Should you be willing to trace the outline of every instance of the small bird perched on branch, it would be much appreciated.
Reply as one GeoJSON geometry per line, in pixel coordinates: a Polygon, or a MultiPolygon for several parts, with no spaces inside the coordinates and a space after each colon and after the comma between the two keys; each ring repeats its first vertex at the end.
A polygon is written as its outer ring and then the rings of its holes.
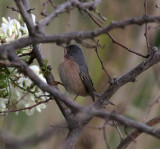
{"type": "Polygon", "coordinates": [[[75,45],[71,45],[64,47],[64,60],[60,63],[59,68],[59,73],[62,83],[67,91],[71,93],[76,95],[75,100],[78,95],[83,96],[87,96],[87,95],[91,96],[93,101],[95,101],[94,93],[95,91],[92,81],[89,75],[87,64],[86,64],[84,55],[81,48],[79,46],[75,45]]]}

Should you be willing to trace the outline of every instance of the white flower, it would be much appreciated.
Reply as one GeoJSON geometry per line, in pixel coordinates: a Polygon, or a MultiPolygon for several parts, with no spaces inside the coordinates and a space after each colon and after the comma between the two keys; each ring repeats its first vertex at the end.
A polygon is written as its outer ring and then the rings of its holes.
{"type": "Polygon", "coordinates": [[[42,74],[39,74],[39,78],[44,82],[46,83],[46,80],[42,74]]]}
{"type": "Polygon", "coordinates": [[[30,65],[30,69],[31,69],[37,74],[41,73],[40,72],[40,68],[36,65],[32,65],[31,67],[30,65]]]}
{"type": "Polygon", "coordinates": [[[30,109],[28,110],[29,109],[25,110],[25,113],[29,116],[33,115],[35,111],[35,108],[30,109]]]}
{"type": "Polygon", "coordinates": [[[20,99],[22,95],[20,91],[20,89],[15,86],[14,87],[11,83],[10,85],[11,98],[11,102],[12,102],[16,101],[20,99]]]}
{"type": "Polygon", "coordinates": [[[20,23],[15,19],[10,19],[8,16],[8,21],[4,18],[2,18],[2,22],[3,22],[1,25],[2,28],[4,32],[4,35],[8,36],[7,40],[9,41],[14,39],[12,35],[13,35],[13,33],[15,38],[16,36],[17,38],[20,27],[20,23]],[[11,37],[12,36],[12,39],[11,37]]]}
{"type": "Polygon", "coordinates": [[[9,100],[6,98],[0,98],[0,111],[6,111],[7,109],[6,103],[7,104],[9,100]]]}
{"type": "MultiPolygon", "coordinates": [[[[32,82],[29,78],[24,76],[23,74],[19,74],[17,70],[15,70],[12,68],[11,68],[7,70],[12,74],[13,71],[13,76],[16,78],[11,78],[15,81],[13,82],[11,81],[9,87],[7,87],[10,92],[10,96],[6,98],[4,98],[0,97],[0,111],[4,111],[7,110],[7,104],[9,103],[11,107],[13,103],[14,105],[15,103],[14,108],[18,109],[23,108],[30,107],[37,104],[37,103],[45,100],[49,98],[48,97],[44,95],[49,95],[49,94],[44,92],[36,86],[31,87],[33,83],[32,82]],[[18,86],[16,85],[17,83],[18,85],[18,86]],[[9,101],[11,102],[8,102],[9,101]]],[[[45,104],[41,104],[29,109],[24,110],[24,111],[28,116],[33,115],[37,110],[37,112],[41,112],[46,106],[45,104]]],[[[29,66],[38,76],[42,81],[46,82],[46,81],[42,74],[40,74],[40,68],[36,65],[29,66]]],[[[18,114],[18,113],[19,112],[15,113],[18,114]]]]}
{"type": "Polygon", "coordinates": [[[41,104],[39,105],[38,105],[34,108],[36,108],[36,111],[40,113],[42,109],[45,109],[46,107],[46,105],[45,104],[41,104]]]}
{"type": "Polygon", "coordinates": [[[8,24],[8,22],[3,16],[2,18],[2,22],[6,24],[8,24]]]}
{"type": "MultiPolygon", "coordinates": [[[[0,29],[0,36],[1,42],[3,38],[3,42],[0,43],[3,43],[13,41],[13,40],[28,36],[29,32],[28,34],[28,29],[25,23],[24,24],[20,15],[19,16],[19,20],[14,19],[10,19],[10,17],[7,18],[9,19],[7,19],[3,17],[2,19],[2,23],[0,29]]],[[[36,23],[36,19],[35,15],[31,14],[34,25],[36,24],[35,21],[36,23]]]]}
{"type": "Polygon", "coordinates": [[[24,88],[30,87],[32,83],[30,79],[28,78],[26,78],[24,76],[20,77],[20,79],[18,81],[19,86],[22,87],[26,87],[24,88]]]}

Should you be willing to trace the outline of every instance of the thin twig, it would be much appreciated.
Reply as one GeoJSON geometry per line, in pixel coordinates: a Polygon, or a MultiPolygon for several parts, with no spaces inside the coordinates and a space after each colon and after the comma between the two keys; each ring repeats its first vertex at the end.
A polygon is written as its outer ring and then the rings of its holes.
{"type": "Polygon", "coordinates": [[[49,15],[46,13],[48,4],[51,3],[51,4],[55,9],[56,7],[51,0],[47,0],[47,1],[43,3],[43,12],[42,10],[41,15],[45,16],[49,15]]]}
{"type": "Polygon", "coordinates": [[[107,147],[107,149],[110,149],[110,144],[109,146],[108,140],[106,134],[106,127],[107,121],[105,121],[103,127],[102,126],[103,130],[102,128],[103,136],[104,140],[107,147]]]}
{"type": "Polygon", "coordinates": [[[123,140],[123,136],[120,130],[115,121],[113,121],[113,123],[117,130],[121,139],[121,142],[123,140]]]}
{"type": "MultiPolygon", "coordinates": [[[[115,40],[111,34],[107,32],[105,33],[111,38],[112,42],[120,46],[125,49],[129,52],[133,53],[144,58],[147,58],[148,56],[143,55],[134,51],[130,49],[124,45],[120,43],[116,40],[115,40]]],[[[86,9],[85,10],[85,11],[96,24],[101,28],[102,28],[102,26],[98,21],[96,17],[95,19],[95,17],[91,12],[86,9]]]]}
{"type": "MultiPolygon", "coordinates": [[[[27,91],[28,92],[24,93],[24,95],[19,99],[15,102],[9,107],[8,108],[10,111],[13,107],[14,109],[14,105],[15,106],[22,100],[31,92],[27,91]]],[[[31,86],[28,90],[31,90],[35,85],[34,84],[32,85],[31,86]]]]}
{"type": "Polygon", "coordinates": [[[29,110],[41,104],[49,102],[51,100],[53,100],[51,98],[44,101],[41,101],[31,106],[23,108],[12,110],[0,111],[0,113],[7,113],[14,112],[23,111],[28,109],[29,110]]]}
{"type": "Polygon", "coordinates": [[[152,107],[156,104],[159,103],[160,99],[160,96],[158,96],[153,102],[149,104],[147,110],[146,115],[144,119],[145,120],[146,120],[148,115],[149,115],[150,112],[152,107]]]}
{"type": "MultiPolygon", "coordinates": [[[[146,41],[148,52],[149,54],[150,52],[150,48],[148,36],[148,23],[145,23],[145,33],[144,34],[146,41]]],[[[145,12],[145,16],[147,16],[147,0],[144,0],[144,6],[145,12]]]]}
{"type": "Polygon", "coordinates": [[[120,43],[116,40],[115,40],[111,34],[109,33],[106,34],[111,38],[111,39],[113,43],[115,43],[125,49],[129,52],[133,53],[141,57],[146,58],[149,56],[147,55],[143,55],[132,50],[124,45],[120,43]]]}
{"type": "MultiPolygon", "coordinates": [[[[137,130],[136,130],[133,132],[120,142],[120,143],[117,147],[116,149],[126,149],[129,145],[131,143],[140,135],[144,132],[143,131],[137,130]]],[[[153,126],[159,123],[160,123],[160,116],[158,116],[154,118],[147,122],[146,124],[150,126],[153,126]]]]}
{"type": "Polygon", "coordinates": [[[12,9],[11,10],[19,13],[19,11],[17,9],[13,7],[7,6],[8,9],[12,9]]]}
{"type": "Polygon", "coordinates": [[[111,79],[111,77],[105,68],[104,65],[103,61],[100,56],[98,52],[98,47],[99,41],[98,39],[97,44],[95,50],[96,53],[99,60],[101,64],[102,68],[108,77],[110,81],[111,79]]]}
{"type": "Polygon", "coordinates": [[[94,10],[103,21],[106,21],[108,19],[106,18],[96,9],[94,10]]]}

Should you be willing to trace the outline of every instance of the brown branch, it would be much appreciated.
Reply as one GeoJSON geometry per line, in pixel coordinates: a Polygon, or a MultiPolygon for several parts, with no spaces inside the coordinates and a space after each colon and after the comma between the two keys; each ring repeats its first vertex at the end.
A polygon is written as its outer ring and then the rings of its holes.
{"type": "MultiPolygon", "coordinates": [[[[153,135],[155,137],[160,138],[160,129],[155,129],[146,124],[138,122],[134,122],[136,121],[130,119],[126,119],[126,118],[114,112],[102,111],[103,110],[92,109],[91,111],[90,109],[90,113],[88,110],[89,113],[107,120],[109,119],[113,119],[121,123],[126,126],[135,128],[139,130],[140,131],[153,135]]],[[[159,119],[156,121],[160,121],[160,117],[159,119]]]]}
{"type": "MultiPolygon", "coordinates": [[[[23,48],[23,47],[36,44],[39,43],[48,43],[50,42],[59,44],[64,43],[68,43],[72,40],[85,39],[91,39],[95,37],[106,33],[112,30],[119,28],[123,28],[129,25],[141,25],[147,22],[160,22],[160,17],[158,16],[147,16],[149,17],[144,16],[143,17],[126,19],[121,21],[115,21],[113,22],[107,26],[102,28],[91,31],[81,31],[65,33],[58,34],[52,35],[43,35],[43,34],[39,36],[33,37],[22,38],[16,41],[6,44],[1,45],[0,47],[0,51],[2,51],[5,49],[11,49],[9,48],[18,49],[23,48]]],[[[1,54],[0,57],[2,57],[1,54]]]]}
{"type": "MultiPolygon", "coordinates": [[[[144,132],[136,130],[135,131],[131,133],[131,134],[121,141],[121,142],[116,149],[126,149],[129,145],[131,143],[140,135],[144,132]]],[[[159,123],[160,123],[160,116],[158,116],[154,118],[147,122],[146,124],[150,126],[153,126],[159,123]]]]}
{"type": "Polygon", "coordinates": [[[100,105],[98,106],[104,106],[104,104],[108,104],[109,101],[108,101],[115,92],[121,87],[126,84],[130,82],[134,82],[135,80],[140,74],[148,69],[155,64],[157,64],[160,60],[160,53],[155,51],[155,53],[154,53],[144,61],[133,69],[129,71],[129,72],[118,78],[113,82],[115,83],[112,83],[102,95],[100,100],[99,100],[96,102],[100,105]]]}
{"type": "Polygon", "coordinates": [[[31,106],[23,108],[12,110],[0,111],[0,113],[9,113],[14,112],[23,111],[28,109],[29,110],[41,104],[49,102],[50,100],[54,100],[52,99],[48,99],[44,101],[41,101],[31,106]]]}
{"type": "MultiPolygon", "coordinates": [[[[150,52],[150,48],[148,36],[148,23],[145,23],[145,33],[144,34],[146,41],[148,52],[149,54],[150,52]]],[[[144,0],[144,4],[145,14],[147,17],[147,0],[144,0]]]]}

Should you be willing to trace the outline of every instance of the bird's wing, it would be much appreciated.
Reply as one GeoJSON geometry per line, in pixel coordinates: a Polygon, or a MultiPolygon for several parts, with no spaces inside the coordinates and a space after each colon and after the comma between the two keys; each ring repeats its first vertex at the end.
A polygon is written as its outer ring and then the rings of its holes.
{"type": "Polygon", "coordinates": [[[89,75],[88,70],[84,69],[83,68],[83,72],[80,68],[80,74],[79,72],[80,77],[84,84],[90,96],[92,97],[93,101],[95,101],[94,94],[94,90],[93,83],[89,75]]]}

